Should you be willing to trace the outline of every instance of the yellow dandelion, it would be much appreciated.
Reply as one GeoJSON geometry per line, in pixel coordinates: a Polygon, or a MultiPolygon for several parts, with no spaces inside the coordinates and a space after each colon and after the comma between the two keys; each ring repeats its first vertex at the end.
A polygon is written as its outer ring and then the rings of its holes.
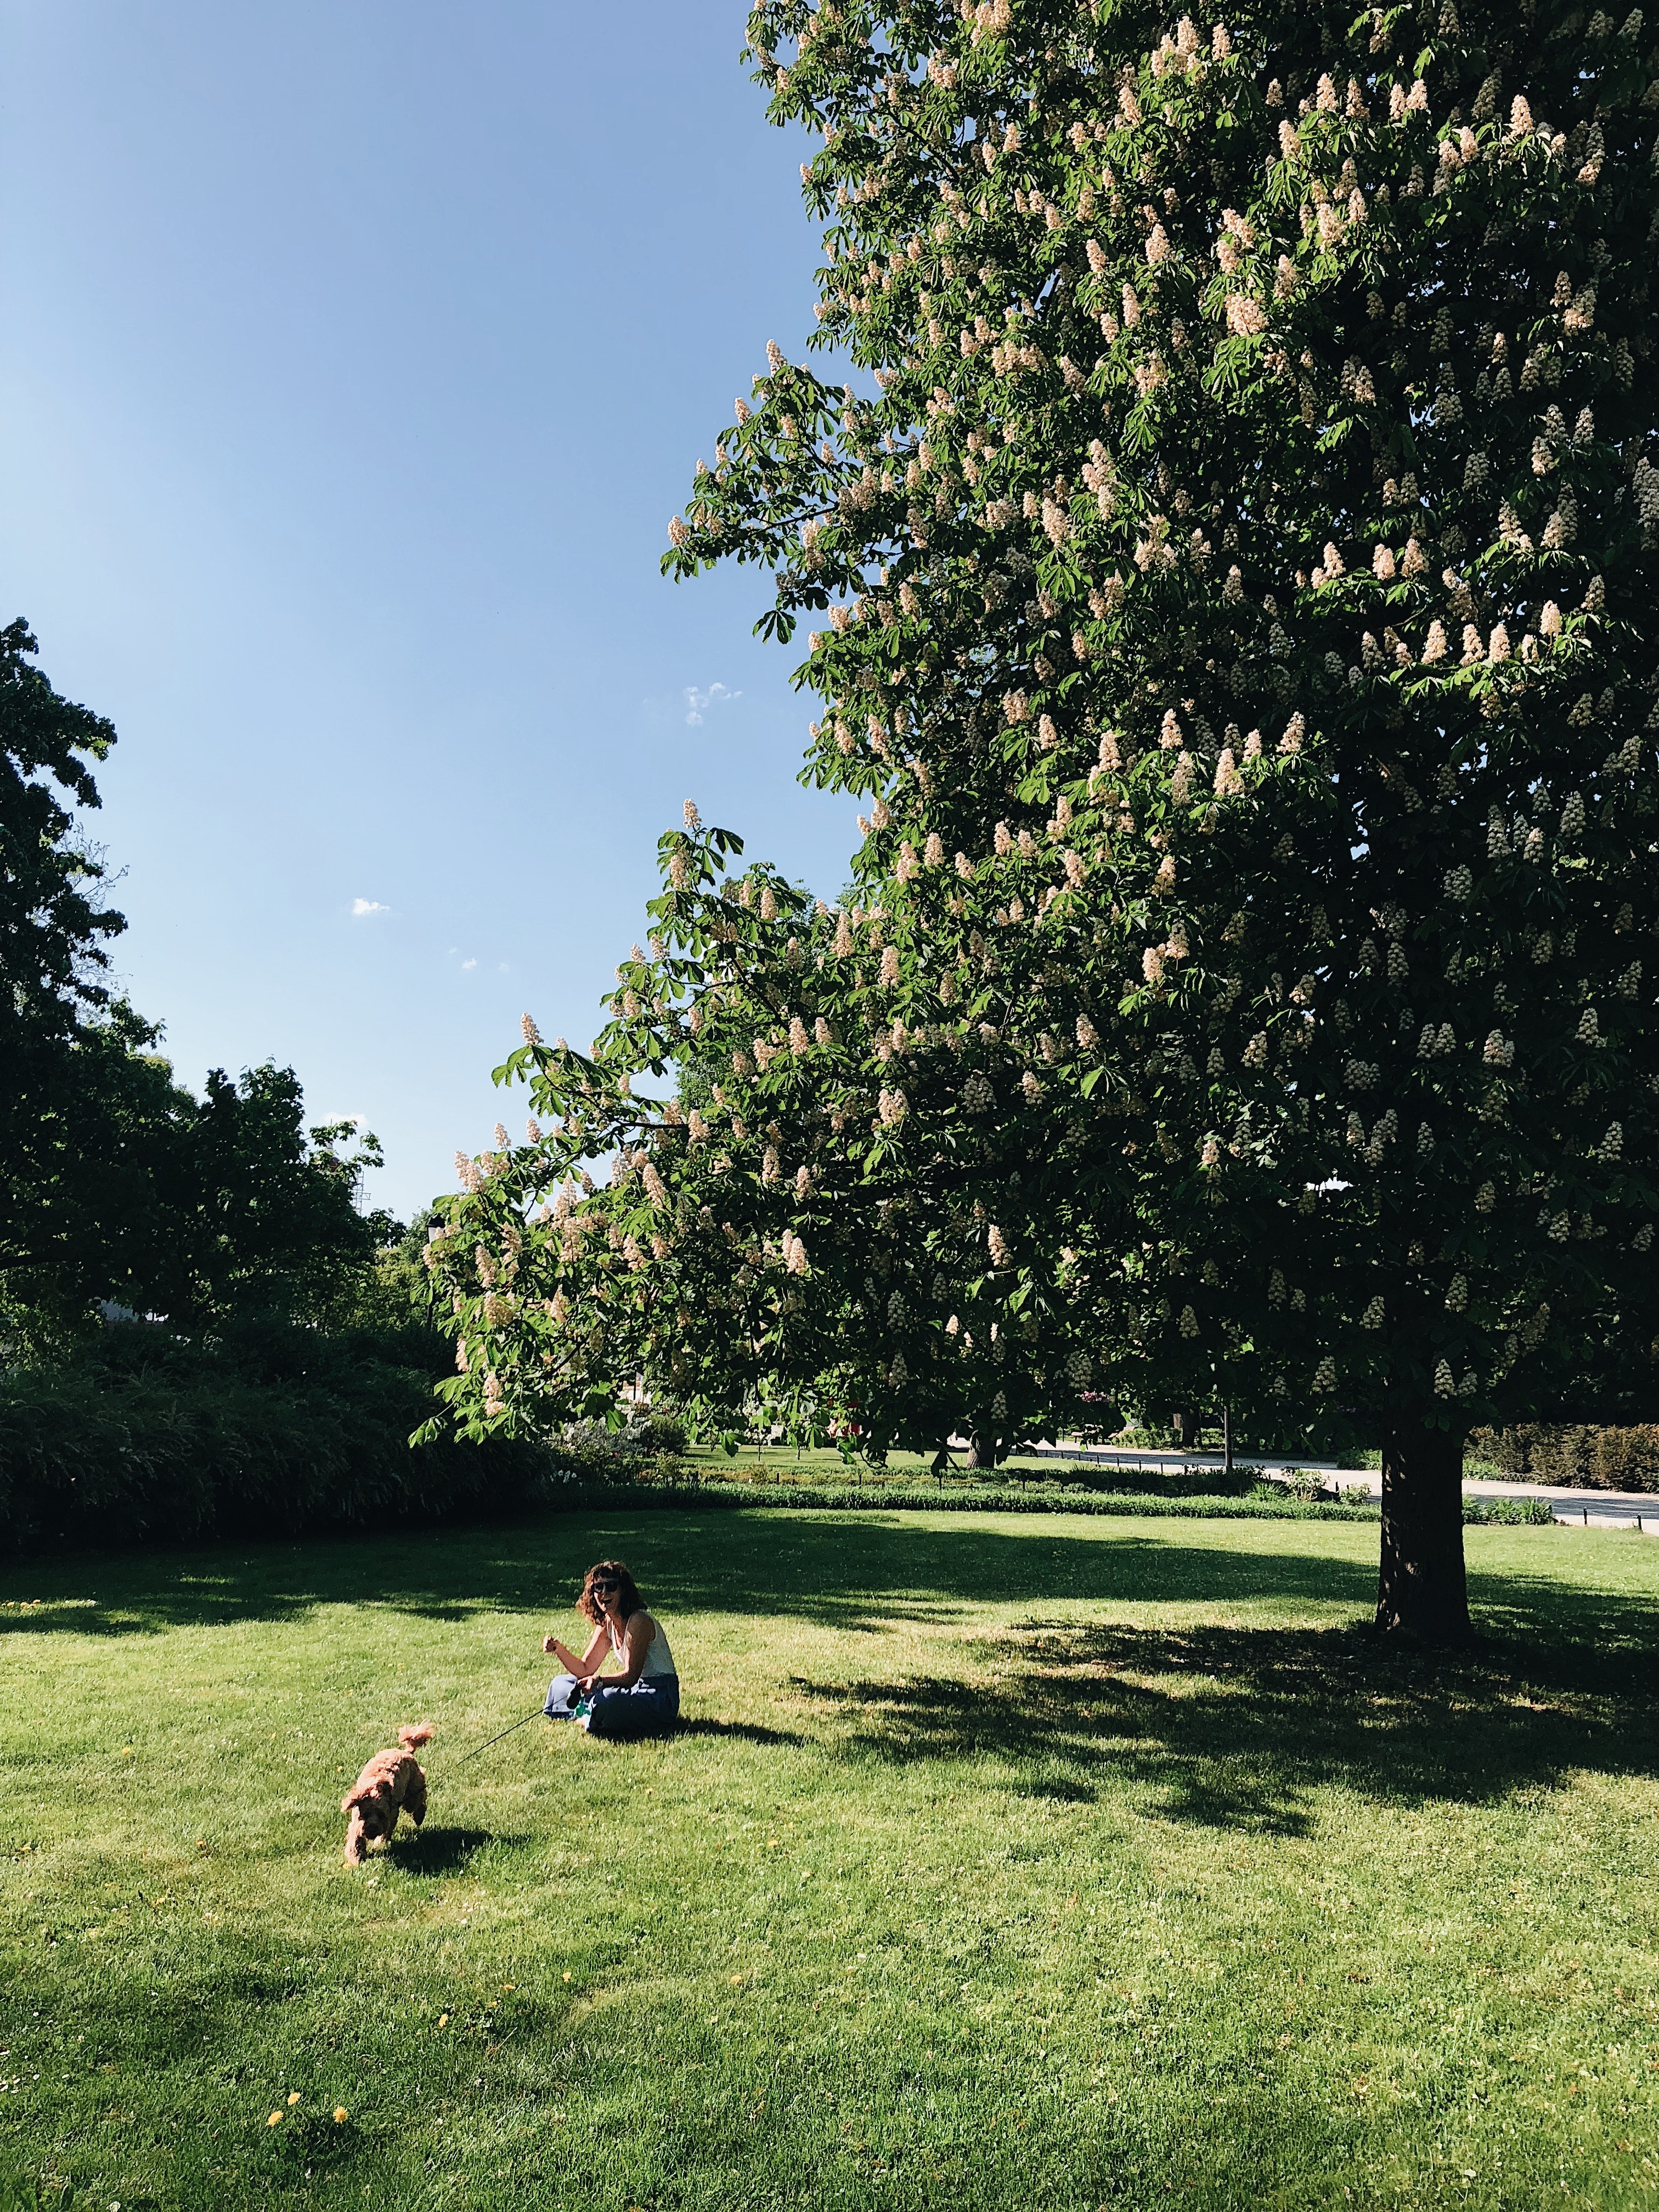
{"type": "Polygon", "coordinates": [[[343,2124],[347,2121],[349,2115],[344,2106],[336,2106],[333,2115],[334,2121],[337,2124],[343,2124]]]}
{"type": "Polygon", "coordinates": [[[280,2110],[271,2112],[267,2123],[267,2126],[274,2126],[280,2124],[284,2117],[284,2113],[280,2110]]]}
{"type": "Polygon", "coordinates": [[[447,2012],[440,2015],[437,2022],[437,2026],[441,2030],[448,2025],[450,2016],[447,2012]]]}
{"type": "Polygon", "coordinates": [[[286,2101],[290,2107],[301,2102],[301,2094],[297,2092],[290,2092],[286,2101]]]}
{"type": "Polygon", "coordinates": [[[571,1975],[570,1972],[567,1971],[563,1972],[563,1980],[568,1983],[571,1980],[571,1975]]]}

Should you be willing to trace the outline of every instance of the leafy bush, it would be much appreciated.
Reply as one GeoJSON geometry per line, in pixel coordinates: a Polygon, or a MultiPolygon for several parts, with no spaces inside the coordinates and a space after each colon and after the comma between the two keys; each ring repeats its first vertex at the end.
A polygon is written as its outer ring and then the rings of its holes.
{"type": "Polygon", "coordinates": [[[1553,1525],[1556,1517],[1553,1508],[1547,1500],[1527,1498],[1487,1498],[1472,1497],[1464,1498],[1462,1517],[1465,1524],[1545,1526],[1553,1525]]]}
{"type": "Polygon", "coordinates": [[[1287,1497],[1302,1503],[1337,1504],[1342,1502],[1340,1488],[1324,1484],[1316,1472],[1304,1468],[1292,1468],[1281,1477],[1270,1477],[1255,1480],[1246,1494],[1254,1498],[1269,1501],[1287,1497]]]}
{"type": "Polygon", "coordinates": [[[0,1543],[121,1545],[236,1534],[278,1535],[505,1510],[554,1493],[562,1477],[545,1450],[499,1438],[478,1446],[449,1437],[411,1449],[409,1433],[429,1413],[432,1382],[446,1366],[447,1345],[422,1326],[329,1334],[277,1322],[244,1322],[208,1344],[141,1324],[112,1326],[70,1362],[17,1370],[0,1380],[0,1543]]]}
{"type": "Polygon", "coordinates": [[[672,1488],[638,1485],[608,1490],[578,1483],[548,1497],[548,1502],[574,1511],[595,1504],[611,1510],[655,1510],[668,1505],[696,1509],[745,1508],[886,1513],[890,1511],[1057,1513],[1109,1516],[1376,1522],[1376,1503],[1328,1504],[1297,1501],[1279,1488],[1271,1499],[1211,1496],[1175,1497],[1166,1494],[1106,1494],[1071,1485],[937,1487],[925,1480],[872,1488],[837,1482],[763,1484],[739,1480],[706,1477],[672,1488]]]}
{"type": "Polygon", "coordinates": [[[1527,1477],[1553,1486],[1644,1492],[1659,1491],[1659,1425],[1608,1426],[1528,1425],[1512,1428],[1477,1430],[1470,1439],[1469,1450],[1509,1478],[1527,1477]]]}
{"type": "Polygon", "coordinates": [[[584,1420],[566,1424],[551,1440],[547,1448],[550,1458],[561,1468],[592,1480],[613,1482],[630,1480],[638,1470],[640,1449],[637,1434],[631,1435],[625,1430],[613,1430],[599,1420],[584,1420]]]}
{"type": "Polygon", "coordinates": [[[667,1454],[678,1458],[684,1455],[687,1449],[688,1437],[684,1424],[674,1416],[656,1413],[642,1424],[640,1432],[640,1441],[645,1450],[651,1455],[667,1454]]]}
{"type": "Polygon", "coordinates": [[[1146,1468],[1119,1462],[1069,1462],[1057,1458],[1047,1467],[1037,1468],[1012,1462],[976,1478],[1001,1486],[1062,1483],[1092,1492],[1177,1496],[1247,1496],[1258,1478],[1255,1468],[1240,1464],[1230,1477],[1221,1468],[1194,1464],[1146,1468]]]}

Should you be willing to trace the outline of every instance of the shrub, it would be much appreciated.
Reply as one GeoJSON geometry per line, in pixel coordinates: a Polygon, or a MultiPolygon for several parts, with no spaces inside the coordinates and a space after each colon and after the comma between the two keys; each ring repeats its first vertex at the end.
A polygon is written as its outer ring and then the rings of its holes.
{"type": "Polygon", "coordinates": [[[1527,1477],[1553,1486],[1644,1492],[1659,1491],[1659,1426],[1527,1425],[1510,1428],[1478,1430],[1470,1439],[1470,1451],[1510,1477],[1527,1477]]]}
{"type": "Polygon", "coordinates": [[[547,1446],[550,1457],[561,1468],[596,1480],[615,1482],[630,1480],[637,1472],[640,1455],[638,1434],[623,1429],[613,1430],[599,1420],[585,1420],[565,1424],[547,1446]]]}
{"type": "Polygon", "coordinates": [[[647,1453],[659,1455],[665,1454],[678,1458],[684,1455],[687,1449],[688,1437],[684,1424],[676,1417],[665,1413],[655,1413],[644,1422],[640,1431],[640,1442],[647,1453]]]}
{"type": "Polygon", "coordinates": [[[1289,1498],[1302,1503],[1332,1504],[1342,1503],[1340,1489],[1325,1485],[1313,1470],[1292,1468],[1282,1478],[1267,1478],[1254,1480],[1247,1494],[1253,1498],[1266,1500],[1289,1498]]]}
{"type": "Polygon", "coordinates": [[[612,1510],[659,1510],[664,1507],[790,1510],[860,1513],[902,1511],[1063,1513],[1108,1516],[1378,1522],[1376,1503],[1326,1504],[1295,1500],[1279,1486],[1268,1498],[1103,1493],[1069,1484],[1025,1487],[939,1486],[924,1479],[871,1489],[842,1481],[787,1484],[762,1490],[746,1480],[693,1480],[669,1492],[646,1486],[625,1487],[608,1493],[579,1485],[548,1501],[573,1510],[599,1503],[612,1510]]]}
{"type": "Polygon", "coordinates": [[[1547,1500],[1528,1498],[1465,1498],[1462,1516],[1465,1524],[1545,1526],[1554,1525],[1555,1513],[1547,1500]]]}
{"type": "Polygon", "coordinates": [[[331,1334],[281,1323],[249,1322],[206,1343],[140,1324],[112,1327],[63,1365],[18,1370],[0,1380],[0,1542],[112,1546],[228,1535],[276,1535],[511,1510],[546,1494],[556,1471],[544,1449],[498,1438],[479,1446],[449,1438],[411,1449],[409,1432],[429,1413],[432,1382],[446,1366],[444,1342],[422,1327],[331,1334]]]}
{"type": "Polygon", "coordinates": [[[1247,1496],[1258,1479],[1255,1468],[1241,1462],[1230,1477],[1220,1468],[1195,1463],[1149,1468],[1122,1462],[1055,1461],[1043,1467],[1015,1458],[994,1470],[951,1468],[951,1475],[980,1483],[1001,1486],[1052,1485],[1057,1482],[1092,1492],[1125,1492],[1174,1496],[1247,1496]]]}

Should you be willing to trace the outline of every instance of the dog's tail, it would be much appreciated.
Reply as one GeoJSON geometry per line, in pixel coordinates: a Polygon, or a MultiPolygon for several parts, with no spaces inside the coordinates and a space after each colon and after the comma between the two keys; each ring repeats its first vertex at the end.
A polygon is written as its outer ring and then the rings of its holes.
{"type": "Polygon", "coordinates": [[[404,1748],[411,1753],[431,1740],[434,1733],[433,1725],[423,1723],[415,1726],[400,1728],[398,1731],[398,1741],[404,1748]]]}

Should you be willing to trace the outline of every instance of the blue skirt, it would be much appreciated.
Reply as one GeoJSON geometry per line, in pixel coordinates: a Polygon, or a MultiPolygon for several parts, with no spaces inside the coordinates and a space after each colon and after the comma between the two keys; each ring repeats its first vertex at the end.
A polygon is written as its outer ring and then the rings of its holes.
{"type": "Polygon", "coordinates": [[[544,1711],[550,1719],[579,1719],[590,1734],[610,1738],[634,1737],[668,1732],[678,1720],[681,1702],[678,1674],[643,1676],[629,1688],[599,1684],[586,1699],[580,1697],[576,1678],[567,1674],[556,1676],[550,1685],[544,1711]]]}

